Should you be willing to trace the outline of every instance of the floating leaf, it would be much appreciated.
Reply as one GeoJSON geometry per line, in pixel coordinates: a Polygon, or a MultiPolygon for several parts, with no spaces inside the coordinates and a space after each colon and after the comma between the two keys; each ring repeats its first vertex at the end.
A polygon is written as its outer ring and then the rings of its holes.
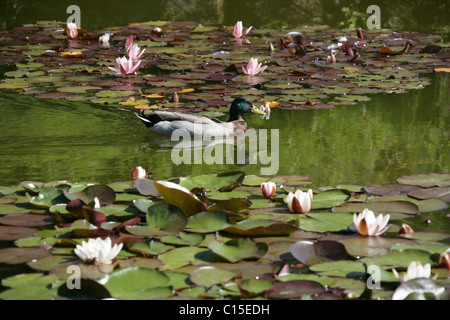
{"type": "Polygon", "coordinates": [[[250,219],[239,222],[234,225],[230,225],[222,229],[226,232],[243,236],[278,236],[287,235],[299,229],[293,225],[289,223],[279,222],[263,219],[250,219]]]}
{"type": "Polygon", "coordinates": [[[206,233],[218,231],[222,229],[226,225],[228,221],[228,214],[223,211],[204,211],[196,214],[189,217],[185,230],[187,231],[199,233],[206,233]]]}
{"type": "Polygon", "coordinates": [[[183,229],[186,225],[187,219],[182,210],[175,206],[167,204],[157,204],[149,207],[147,215],[147,223],[148,227],[152,229],[168,231],[173,232],[177,232],[183,229]]]}
{"type": "Polygon", "coordinates": [[[161,195],[154,184],[155,181],[150,179],[137,179],[133,181],[136,188],[141,195],[157,197],[161,195]]]}
{"type": "Polygon", "coordinates": [[[373,211],[377,213],[395,213],[416,214],[419,212],[419,208],[414,203],[407,201],[380,201],[378,202],[354,203],[348,203],[332,208],[332,211],[337,213],[340,212],[350,212],[357,213],[362,212],[366,208],[373,211]]]}
{"type": "Polygon", "coordinates": [[[11,214],[1,217],[0,218],[0,224],[7,225],[15,226],[30,227],[45,226],[54,223],[54,219],[46,215],[30,214],[25,213],[23,214],[11,214]]]}
{"type": "Polygon", "coordinates": [[[348,226],[353,222],[353,216],[348,213],[339,213],[341,212],[329,213],[325,212],[323,213],[310,213],[306,214],[306,217],[299,217],[300,225],[299,224],[300,229],[307,231],[321,232],[338,231],[347,230],[348,226]]]}
{"type": "Polygon", "coordinates": [[[238,261],[242,259],[253,258],[257,258],[263,256],[267,250],[267,245],[263,243],[257,243],[250,240],[244,239],[234,239],[228,241],[224,243],[215,240],[208,243],[208,247],[216,254],[220,256],[228,261],[233,263],[238,261]]]}
{"type": "Polygon", "coordinates": [[[114,203],[116,196],[114,190],[110,187],[106,185],[90,185],[85,188],[81,191],[76,192],[64,191],[64,195],[70,200],[81,199],[84,203],[88,204],[94,201],[94,198],[98,198],[101,205],[110,204],[114,203]]]}
{"type": "Polygon", "coordinates": [[[113,298],[128,300],[141,300],[156,297],[164,297],[172,294],[171,288],[166,287],[170,279],[163,273],[153,269],[133,267],[120,269],[111,273],[99,281],[109,292],[113,298]]]}
{"type": "Polygon", "coordinates": [[[344,203],[349,199],[350,195],[349,191],[343,190],[328,190],[330,191],[325,191],[314,195],[312,203],[312,209],[320,209],[329,208],[340,205],[344,203]]]}
{"type": "Polygon", "coordinates": [[[23,238],[30,237],[36,233],[37,231],[36,229],[27,227],[5,226],[0,226],[0,241],[9,241],[18,239],[23,238]]]}
{"type": "Polygon", "coordinates": [[[232,272],[226,270],[222,270],[211,266],[204,266],[197,269],[190,274],[190,280],[197,285],[202,286],[209,287],[215,284],[223,283],[231,279],[237,275],[232,272]]]}
{"type": "Polygon", "coordinates": [[[0,262],[8,264],[17,264],[26,263],[26,262],[51,256],[51,253],[44,249],[38,248],[16,248],[13,247],[9,248],[0,249],[0,262]]]}
{"type": "Polygon", "coordinates": [[[166,202],[173,205],[178,207],[183,210],[187,217],[199,212],[206,210],[206,204],[201,201],[198,197],[185,188],[174,183],[165,181],[155,181],[155,186],[166,202]]]}
{"type": "Polygon", "coordinates": [[[322,285],[315,281],[305,280],[292,280],[294,281],[274,282],[272,290],[269,294],[269,298],[276,299],[298,299],[305,295],[312,296],[318,295],[325,292],[325,289],[322,285]]]}
{"type": "Polygon", "coordinates": [[[401,177],[396,180],[402,184],[407,184],[419,186],[424,187],[445,187],[450,186],[450,174],[427,173],[429,174],[421,174],[406,176],[401,177]]]}
{"type": "Polygon", "coordinates": [[[325,240],[315,242],[307,241],[301,241],[297,242],[290,247],[290,251],[293,256],[299,261],[307,265],[319,262],[333,260],[342,260],[346,258],[347,254],[344,245],[339,242],[335,241],[325,240]]]}

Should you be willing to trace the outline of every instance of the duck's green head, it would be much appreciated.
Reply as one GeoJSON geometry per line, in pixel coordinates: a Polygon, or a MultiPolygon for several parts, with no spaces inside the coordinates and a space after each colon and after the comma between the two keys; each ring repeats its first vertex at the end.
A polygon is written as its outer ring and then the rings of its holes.
{"type": "Polygon", "coordinates": [[[228,122],[239,120],[242,120],[242,116],[245,112],[246,113],[250,112],[263,115],[265,114],[265,112],[257,108],[253,104],[250,100],[244,97],[236,97],[232,103],[230,110],[230,116],[228,122]]]}

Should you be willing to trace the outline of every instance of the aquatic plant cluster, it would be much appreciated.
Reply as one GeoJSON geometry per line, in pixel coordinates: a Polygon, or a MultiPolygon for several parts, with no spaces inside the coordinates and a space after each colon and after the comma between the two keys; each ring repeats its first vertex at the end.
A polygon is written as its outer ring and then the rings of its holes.
{"type": "MultiPolygon", "coordinates": [[[[448,213],[450,174],[430,173],[399,177],[397,184],[367,185],[314,186],[310,177],[299,175],[260,177],[237,171],[159,180],[142,168],[132,167],[130,180],[104,184],[63,181],[44,182],[26,181],[17,186],[0,187],[0,265],[4,270],[11,266],[20,272],[2,279],[1,299],[152,299],[196,298],[208,299],[448,299],[450,259],[448,213]]],[[[438,36],[387,30],[336,30],[326,26],[304,27],[291,30],[244,28],[242,22],[223,28],[190,22],[154,21],[96,31],[85,30],[58,22],[44,21],[0,32],[1,64],[15,69],[6,72],[0,88],[32,95],[39,99],[63,99],[113,105],[125,109],[166,109],[221,114],[236,96],[245,96],[258,103],[268,119],[272,108],[295,110],[326,108],[369,100],[369,94],[381,92],[400,93],[427,85],[429,80],[420,77],[420,73],[448,71],[449,46],[438,36]]]]}
{"type": "Polygon", "coordinates": [[[372,185],[338,185],[334,187],[314,187],[309,176],[293,175],[268,178],[248,175],[241,171],[229,171],[218,174],[178,177],[168,180],[157,180],[141,166],[132,170],[130,180],[107,184],[23,181],[19,186],[0,187],[0,264],[26,271],[2,279],[1,299],[75,299],[80,298],[151,299],[193,298],[198,299],[400,299],[422,298],[446,299],[450,265],[448,241],[449,237],[448,207],[450,182],[450,174],[423,174],[399,177],[398,184],[372,185]],[[292,207],[302,206],[304,213],[295,212],[292,207]],[[292,204],[294,196],[300,198],[299,204],[292,204]]]}
{"type": "Polygon", "coordinates": [[[236,96],[246,96],[256,103],[271,102],[272,107],[296,110],[327,108],[369,100],[369,94],[383,92],[398,93],[421,88],[429,83],[428,79],[419,77],[419,73],[448,71],[449,43],[443,43],[441,36],[407,32],[395,32],[388,30],[333,29],[326,26],[303,27],[290,30],[244,28],[241,22],[229,27],[204,26],[194,22],[177,22],[155,21],[131,24],[121,27],[111,27],[106,30],[90,31],[52,21],[41,21],[34,25],[28,25],[0,32],[1,64],[12,66],[15,70],[8,71],[0,84],[0,89],[9,89],[41,99],[66,99],[72,101],[84,101],[142,109],[175,108],[195,112],[212,111],[219,115],[236,96]]]}

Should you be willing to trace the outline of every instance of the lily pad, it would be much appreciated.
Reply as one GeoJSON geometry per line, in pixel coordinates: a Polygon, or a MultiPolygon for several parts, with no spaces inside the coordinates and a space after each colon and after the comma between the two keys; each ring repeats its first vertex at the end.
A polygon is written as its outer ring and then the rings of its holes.
{"type": "Polygon", "coordinates": [[[188,217],[202,211],[206,211],[207,208],[205,203],[204,203],[195,195],[185,188],[177,184],[171,182],[163,181],[155,181],[155,186],[166,202],[173,205],[178,207],[183,210],[187,217],[188,217]]]}
{"type": "Polygon", "coordinates": [[[167,204],[157,204],[152,206],[148,209],[147,218],[147,224],[149,228],[153,229],[173,232],[177,232],[181,230],[185,227],[187,223],[187,219],[182,210],[175,206],[167,204]]]}
{"type": "Polygon", "coordinates": [[[328,190],[314,195],[311,209],[320,209],[329,208],[343,204],[349,199],[350,195],[349,191],[343,190],[328,190]]]}
{"type": "Polygon", "coordinates": [[[51,256],[51,253],[44,249],[38,248],[16,248],[12,247],[8,248],[0,249],[0,262],[8,264],[18,264],[25,263],[32,260],[45,258],[51,256]]]}
{"type": "Polygon", "coordinates": [[[310,213],[306,214],[306,217],[299,217],[300,224],[299,228],[306,231],[321,232],[326,232],[347,230],[348,226],[353,222],[353,217],[351,214],[338,212],[332,213],[324,212],[322,213],[310,213]]]}
{"type": "Polygon", "coordinates": [[[350,212],[357,213],[361,212],[366,208],[373,211],[377,213],[395,213],[416,214],[419,212],[419,208],[414,203],[407,201],[381,201],[377,202],[355,203],[348,203],[338,206],[332,208],[332,211],[337,213],[340,212],[350,212]]]}
{"type": "Polygon", "coordinates": [[[202,286],[209,287],[215,284],[227,282],[231,279],[237,275],[232,272],[226,270],[222,270],[211,266],[204,266],[197,269],[190,274],[190,280],[197,285],[202,286]]]}
{"type": "Polygon", "coordinates": [[[306,295],[311,296],[318,295],[325,292],[325,288],[319,283],[315,281],[305,280],[292,280],[294,281],[274,282],[272,290],[269,294],[269,298],[276,299],[297,299],[301,298],[306,295]]]}
{"type": "Polygon", "coordinates": [[[307,265],[310,265],[318,262],[322,262],[332,260],[342,260],[346,258],[347,254],[346,250],[344,245],[339,242],[335,241],[325,240],[315,242],[307,241],[301,241],[297,242],[290,247],[290,251],[293,256],[299,261],[307,265]]]}
{"type": "Polygon", "coordinates": [[[226,225],[228,221],[228,214],[223,211],[204,211],[196,214],[189,217],[185,230],[190,232],[201,233],[206,233],[218,231],[222,229],[226,225]]]}
{"type": "Polygon", "coordinates": [[[113,298],[128,300],[140,300],[158,297],[164,297],[172,294],[172,290],[168,287],[169,278],[163,273],[153,269],[133,267],[120,269],[109,274],[99,281],[109,292],[113,298]]]}
{"type": "Polygon", "coordinates": [[[398,183],[405,184],[414,185],[422,187],[445,187],[450,186],[450,174],[429,173],[427,174],[420,174],[407,176],[403,176],[397,179],[398,183]]]}
{"type": "Polygon", "coordinates": [[[249,219],[237,223],[234,225],[230,225],[224,228],[223,227],[223,231],[233,234],[243,236],[278,236],[287,235],[299,229],[292,224],[283,222],[278,222],[265,219],[249,219]]]}
{"type": "Polygon", "coordinates": [[[212,250],[216,254],[223,258],[232,263],[237,262],[243,259],[254,258],[262,257],[266,252],[268,248],[265,243],[260,243],[254,242],[250,240],[244,239],[235,239],[225,242],[225,243],[215,240],[208,243],[208,248],[212,250]]]}

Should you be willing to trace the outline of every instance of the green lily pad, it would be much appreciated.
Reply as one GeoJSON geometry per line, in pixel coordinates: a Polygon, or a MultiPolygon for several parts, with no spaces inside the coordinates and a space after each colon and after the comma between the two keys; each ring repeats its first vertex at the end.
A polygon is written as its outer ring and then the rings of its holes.
{"type": "Polygon", "coordinates": [[[417,205],[419,212],[427,212],[438,211],[447,208],[448,204],[444,201],[439,199],[433,199],[417,200],[406,195],[396,195],[392,196],[386,196],[382,197],[372,200],[372,202],[385,201],[408,201],[417,205]]]}
{"type": "Polygon", "coordinates": [[[203,264],[206,262],[210,262],[211,253],[209,249],[199,247],[191,246],[187,247],[182,247],[173,249],[162,253],[158,255],[158,259],[165,265],[159,269],[162,270],[171,270],[179,268],[190,264],[195,265],[203,264]]]}
{"type": "Polygon", "coordinates": [[[406,176],[401,177],[396,180],[402,184],[407,184],[419,186],[424,187],[445,187],[450,186],[450,174],[427,173],[429,174],[421,174],[406,176]]]}
{"type": "Polygon", "coordinates": [[[306,214],[306,217],[299,217],[300,224],[299,228],[306,231],[321,232],[327,232],[347,230],[348,226],[353,222],[353,217],[351,214],[347,213],[336,212],[332,213],[326,212],[321,213],[310,213],[306,214]]]}
{"type": "Polygon", "coordinates": [[[112,297],[125,300],[141,300],[156,297],[164,297],[172,294],[172,290],[168,287],[169,278],[163,273],[153,269],[133,267],[127,267],[129,268],[120,269],[111,273],[98,281],[108,290],[112,297]]]}
{"type": "Polygon", "coordinates": [[[276,299],[298,299],[305,295],[312,296],[318,295],[325,292],[325,288],[319,283],[315,281],[305,280],[291,280],[293,281],[276,282],[273,284],[272,291],[268,294],[269,298],[276,299]]]}
{"type": "Polygon", "coordinates": [[[228,221],[228,214],[223,211],[204,211],[196,214],[189,217],[185,230],[190,232],[201,233],[206,233],[218,231],[222,229],[226,225],[228,221]]]}
{"type": "Polygon", "coordinates": [[[229,225],[222,230],[229,233],[236,234],[242,236],[276,236],[287,235],[299,229],[292,224],[283,222],[278,222],[265,219],[250,219],[248,220],[241,221],[233,225],[229,225]]]}
{"type": "Polygon", "coordinates": [[[230,171],[214,175],[203,175],[188,177],[181,177],[179,184],[187,189],[200,188],[202,187],[209,191],[212,190],[217,190],[227,186],[232,183],[241,183],[244,179],[245,173],[241,171],[230,171]]]}
{"type": "Polygon", "coordinates": [[[35,206],[43,208],[48,208],[53,205],[67,202],[67,200],[62,191],[52,187],[45,187],[43,188],[42,188],[38,195],[39,196],[28,196],[29,200],[30,203],[35,206]]]}
{"type": "Polygon", "coordinates": [[[197,285],[202,286],[208,287],[216,284],[225,282],[231,279],[237,275],[233,272],[229,271],[220,269],[212,266],[204,266],[197,269],[190,274],[190,280],[197,285]]]}
{"type": "Polygon", "coordinates": [[[227,211],[238,212],[246,209],[250,207],[253,203],[246,199],[229,199],[227,200],[220,200],[216,202],[210,206],[208,208],[209,211],[227,211]]]}
{"type": "Polygon", "coordinates": [[[401,251],[395,251],[378,256],[372,257],[368,257],[360,260],[369,264],[375,264],[380,266],[399,267],[406,267],[413,261],[420,261],[424,265],[428,263],[433,264],[432,258],[430,253],[426,251],[413,249],[408,249],[401,251]]]}
{"type": "Polygon", "coordinates": [[[149,228],[153,229],[173,232],[177,232],[181,230],[185,227],[187,223],[187,219],[183,211],[179,208],[175,206],[167,204],[157,204],[149,207],[147,215],[147,224],[149,228]]]}
{"type": "Polygon", "coordinates": [[[165,181],[155,181],[155,186],[166,202],[173,205],[178,207],[183,210],[187,217],[206,210],[206,204],[201,201],[198,197],[185,188],[174,183],[165,181]]]}
{"type": "Polygon", "coordinates": [[[267,291],[271,290],[274,284],[271,280],[265,279],[246,279],[239,284],[239,288],[247,293],[251,295],[260,294],[267,291]]]}
{"type": "Polygon", "coordinates": [[[177,245],[196,245],[201,242],[204,238],[204,235],[196,233],[179,233],[178,236],[173,235],[169,235],[161,238],[161,242],[168,244],[177,245]]]}
{"type": "Polygon", "coordinates": [[[335,241],[325,240],[315,242],[307,241],[300,241],[295,243],[290,247],[290,251],[293,256],[299,261],[307,265],[310,265],[315,263],[333,260],[342,260],[346,258],[347,254],[346,250],[344,245],[339,242],[335,241]]]}
{"type": "Polygon", "coordinates": [[[257,243],[250,240],[244,239],[235,239],[225,242],[225,243],[215,240],[208,243],[208,248],[212,250],[216,254],[230,262],[234,263],[239,261],[243,259],[253,258],[257,258],[262,256],[267,252],[268,246],[264,243],[257,243]]]}
{"type": "Polygon", "coordinates": [[[350,195],[349,191],[343,190],[328,190],[314,195],[311,209],[320,209],[329,208],[343,204],[349,199],[350,195]]]}
{"type": "Polygon", "coordinates": [[[420,211],[416,204],[408,201],[380,201],[378,202],[352,203],[348,203],[338,206],[332,208],[332,211],[337,213],[342,212],[348,212],[357,213],[361,212],[366,208],[375,212],[376,213],[395,213],[416,214],[420,211]]]}
{"type": "Polygon", "coordinates": [[[326,262],[320,263],[310,266],[310,270],[321,274],[326,276],[345,277],[355,278],[360,277],[365,275],[366,269],[363,263],[356,261],[344,260],[340,260],[342,261],[338,261],[326,262]]]}

